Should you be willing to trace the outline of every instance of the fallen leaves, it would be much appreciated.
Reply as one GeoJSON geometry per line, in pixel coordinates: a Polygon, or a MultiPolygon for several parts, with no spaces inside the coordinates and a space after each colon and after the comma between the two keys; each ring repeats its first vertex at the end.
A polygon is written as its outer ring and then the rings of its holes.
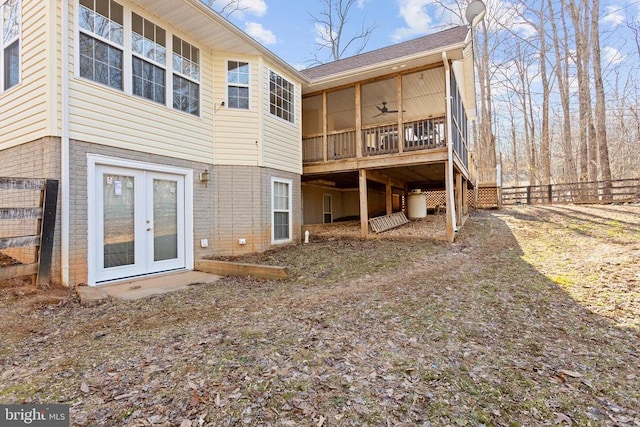
{"type": "Polygon", "coordinates": [[[112,302],[91,308],[70,303],[53,309],[13,311],[13,307],[2,307],[0,321],[14,326],[19,318],[32,331],[25,334],[7,327],[0,349],[0,398],[4,401],[64,402],[71,405],[72,424],[194,427],[243,425],[288,426],[584,425],[638,427],[640,416],[640,337],[637,329],[622,325],[591,303],[599,298],[629,325],[639,317],[632,308],[639,291],[624,282],[627,272],[634,281],[638,273],[627,264],[634,258],[622,249],[640,247],[640,207],[620,218],[628,227],[608,242],[596,227],[587,236],[559,226],[562,219],[554,210],[539,210],[547,222],[526,218],[521,210],[474,213],[454,244],[425,240],[320,238],[305,246],[284,248],[254,257],[251,261],[287,265],[294,279],[278,283],[248,278],[228,278],[211,287],[199,286],[137,302],[112,302]],[[579,250],[598,238],[598,251],[616,250],[621,262],[594,269],[592,251],[579,250]],[[589,296],[584,298],[565,286],[580,286],[589,277],[589,296]],[[549,281],[547,271],[568,280],[549,281]],[[624,286],[624,303],[616,302],[624,286]]]}

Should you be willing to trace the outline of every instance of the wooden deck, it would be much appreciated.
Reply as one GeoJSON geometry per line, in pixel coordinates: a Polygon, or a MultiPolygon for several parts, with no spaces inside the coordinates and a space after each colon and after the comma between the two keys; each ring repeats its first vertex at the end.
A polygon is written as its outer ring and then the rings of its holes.
{"type": "Polygon", "coordinates": [[[445,129],[444,117],[404,122],[402,133],[398,133],[398,123],[393,123],[363,127],[358,135],[357,129],[344,129],[323,134],[309,135],[303,137],[303,164],[322,163],[337,160],[366,158],[370,157],[446,148],[445,129]]]}

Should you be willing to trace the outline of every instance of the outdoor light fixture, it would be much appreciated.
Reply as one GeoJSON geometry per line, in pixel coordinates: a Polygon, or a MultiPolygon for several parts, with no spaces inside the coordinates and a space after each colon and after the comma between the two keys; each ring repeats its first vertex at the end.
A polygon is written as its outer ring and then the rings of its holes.
{"type": "Polygon", "coordinates": [[[419,79],[419,85],[422,87],[424,87],[425,83],[423,75],[423,73],[421,73],[421,75],[419,79]]]}
{"type": "Polygon", "coordinates": [[[210,174],[207,168],[204,171],[200,173],[200,181],[204,183],[206,188],[208,185],[209,180],[210,182],[210,174]]]}

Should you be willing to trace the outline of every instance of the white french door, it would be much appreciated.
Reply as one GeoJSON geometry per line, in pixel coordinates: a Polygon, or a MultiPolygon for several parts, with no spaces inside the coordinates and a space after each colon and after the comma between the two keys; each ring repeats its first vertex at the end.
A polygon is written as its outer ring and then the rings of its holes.
{"type": "Polygon", "coordinates": [[[104,165],[95,165],[95,198],[96,206],[94,222],[95,230],[95,283],[123,278],[183,268],[186,266],[185,223],[185,187],[184,176],[167,173],[104,165]]]}

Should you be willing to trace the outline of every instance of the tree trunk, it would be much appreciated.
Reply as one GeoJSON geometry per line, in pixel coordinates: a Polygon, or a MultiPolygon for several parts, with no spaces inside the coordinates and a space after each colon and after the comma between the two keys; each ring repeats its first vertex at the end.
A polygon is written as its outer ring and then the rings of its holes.
{"type": "Polygon", "coordinates": [[[476,52],[476,59],[479,77],[480,87],[480,155],[479,163],[481,167],[492,168],[496,168],[496,160],[495,139],[493,138],[492,123],[492,109],[491,80],[489,69],[490,61],[488,39],[488,29],[485,21],[482,21],[481,27],[475,27],[482,29],[482,43],[475,43],[474,46],[477,46],[480,52],[476,52]]]}
{"type": "Polygon", "coordinates": [[[550,86],[547,75],[547,66],[546,53],[547,55],[546,33],[544,30],[544,14],[545,4],[541,1],[540,8],[540,27],[538,28],[540,37],[540,53],[539,51],[543,101],[542,108],[541,139],[540,144],[540,156],[541,176],[540,183],[548,186],[551,182],[551,155],[550,146],[549,123],[549,112],[550,86]]]}
{"type": "MultiPolygon", "coordinates": [[[[601,55],[599,37],[599,0],[593,0],[593,5],[591,27],[591,37],[593,57],[593,64],[595,91],[596,100],[595,105],[596,112],[595,116],[596,128],[596,136],[598,148],[598,158],[599,162],[601,179],[607,181],[611,181],[611,174],[606,127],[605,97],[601,65],[601,55]]],[[[610,188],[605,188],[605,195],[610,194],[610,188]]]]}
{"type": "MultiPolygon", "coordinates": [[[[565,14],[561,13],[564,36],[564,57],[562,57],[560,47],[560,42],[553,6],[553,0],[548,0],[548,6],[550,11],[551,19],[552,32],[557,68],[557,77],[562,110],[562,130],[561,134],[564,157],[563,166],[565,182],[570,183],[577,182],[576,169],[572,143],[571,118],[571,110],[568,83],[569,79],[569,53],[567,28],[565,18],[565,14]]],[[[566,0],[561,0],[561,9],[566,11],[566,0]]]]}
{"type": "Polygon", "coordinates": [[[588,165],[589,156],[588,149],[589,143],[588,139],[589,117],[589,78],[588,67],[585,74],[585,61],[589,54],[588,43],[585,37],[580,11],[582,4],[578,7],[573,0],[570,0],[569,5],[570,14],[575,33],[576,47],[576,56],[575,60],[576,66],[579,91],[579,157],[580,181],[587,181],[589,178],[588,165]]]}

